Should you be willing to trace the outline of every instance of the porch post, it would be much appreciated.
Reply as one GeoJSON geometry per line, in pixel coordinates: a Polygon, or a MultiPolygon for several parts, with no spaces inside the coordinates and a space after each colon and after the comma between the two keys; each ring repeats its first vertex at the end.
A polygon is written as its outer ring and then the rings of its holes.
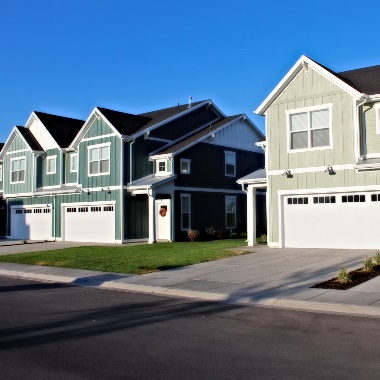
{"type": "Polygon", "coordinates": [[[257,244],[256,241],[256,190],[257,189],[252,186],[248,186],[247,199],[247,234],[248,246],[253,246],[257,244]]]}
{"type": "Polygon", "coordinates": [[[148,193],[149,211],[148,209],[149,217],[149,234],[148,243],[151,244],[155,242],[155,196],[152,189],[152,194],[149,194],[149,191],[148,193]]]}

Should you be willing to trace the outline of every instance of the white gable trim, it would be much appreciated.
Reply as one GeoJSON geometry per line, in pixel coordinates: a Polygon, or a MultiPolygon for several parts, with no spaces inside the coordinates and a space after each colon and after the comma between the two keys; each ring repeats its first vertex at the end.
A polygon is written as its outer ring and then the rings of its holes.
{"type": "MultiPolygon", "coordinates": [[[[102,118],[106,124],[110,127],[114,134],[120,137],[122,137],[122,136],[119,132],[99,110],[96,106],[93,111],[91,113],[78,133],[69,147],[70,148],[76,149],[76,148],[94,122],[97,118],[102,118]]],[[[100,136],[98,137],[102,137],[104,136],[100,136]]]]}
{"type": "Polygon", "coordinates": [[[61,148],[42,122],[33,111],[26,123],[25,127],[30,130],[34,137],[45,151],[48,149],[61,149],[61,148]],[[33,126],[33,122],[37,123],[36,128],[31,129],[33,126]]]}
{"type": "Polygon", "coordinates": [[[315,62],[304,55],[302,55],[299,59],[288,72],[284,77],[267,97],[254,112],[259,115],[264,115],[265,112],[291,82],[298,73],[303,69],[307,70],[311,67],[320,74],[351,95],[357,99],[359,99],[364,95],[356,90],[340,79],[335,75],[315,62]]]}
{"type": "Polygon", "coordinates": [[[12,130],[3,148],[0,153],[0,160],[4,160],[3,159],[12,143],[16,135],[20,137],[28,148],[29,151],[34,152],[23,136],[18,130],[16,126],[12,129],[12,130]]]}

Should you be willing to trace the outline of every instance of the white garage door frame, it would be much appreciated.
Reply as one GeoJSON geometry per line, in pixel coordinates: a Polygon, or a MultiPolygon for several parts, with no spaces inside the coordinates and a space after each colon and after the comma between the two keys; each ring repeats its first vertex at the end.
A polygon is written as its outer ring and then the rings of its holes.
{"type": "Polygon", "coordinates": [[[53,208],[51,203],[43,203],[45,204],[25,205],[11,205],[10,207],[11,219],[10,223],[11,227],[10,236],[11,239],[20,238],[18,239],[33,240],[49,240],[53,239],[53,208]],[[17,222],[15,214],[16,210],[23,210],[23,219],[28,218],[33,224],[33,228],[30,229],[28,235],[21,236],[17,236],[16,231],[15,232],[16,227],[21,227],[17,222]],[[26,209],[30,211],[30,213],[25,213],[26,209]],[[34,212],[38,210],[40,211],[38,213],[34,212]],[[47,212],[45,211],[50,210],[47,212]]]}
{"type": "MultiPolygon", "coordinates": [[[[332,195],[339,196],[349,194],[356,195],[354,194],[365,193],[368,197],[372,193],[380,193],[380,185],[373,185],[371,186],[344,187],[334,188],[303,189],[293,190],[281,190],[277,192],[278,196],[278,212],[279,234],[279,242],[278,247],[283,249],[286,245],[285,238],[285,203],[286,199],[290,196],[294,196],[299,197],[303,195],[307,196],[314,195],[332,195]]],[[[359,242],[360,237],[358,237],[359,242]]]]}
{"type": "Polygon", "coordinates": [[[62,203],[61,206],[61,229],[62,241],[66,241],[65,221],[66,209],[68,207],[78,208],[79,207],[95,207],[112,206],[113,208],[112,215],[113,213],[114,218],[113,231],[113,235],[112,240],[106,242],[113,243],[117,242],[116,241],[115,237],[116,229],[116,201],[99,201],[97,202],[86,202],[66,203],[62,203]]]}

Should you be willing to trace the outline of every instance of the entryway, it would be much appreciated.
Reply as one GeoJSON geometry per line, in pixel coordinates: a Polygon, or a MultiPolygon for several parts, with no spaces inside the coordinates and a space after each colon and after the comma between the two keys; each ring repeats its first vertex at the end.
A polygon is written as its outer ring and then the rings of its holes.
{"type": "Polygon", "coordinates": [[[171,236],[170,232],[171,230],[171,212],[170,208],[171,204],[171,199],[156,199],[155,203],[156,223],[156,241],[171,241],[171,236]]]}

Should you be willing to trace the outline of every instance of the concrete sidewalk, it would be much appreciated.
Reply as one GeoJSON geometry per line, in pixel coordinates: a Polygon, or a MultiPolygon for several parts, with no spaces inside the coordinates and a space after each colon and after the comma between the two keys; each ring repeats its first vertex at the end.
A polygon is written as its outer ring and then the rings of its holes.
{"type": "Polygon", "coordinates": [[[7,263],[0,263],[0,274],[5,275],[37,280],[59,282],[75,285],[88,286],[137,292],[151,293],[172,296],[177,296],[242,304],[288,308],[314,311],[344,313],[371,316],[380,316],[380,276],[350,290],[330,290],[310,288],[314,285],[336,276],[339,269],[345,267],[351,270],[361,267],[363,258],[375,255],[376,250],[305,249],[271,249],[264,246],[238,248],[253,253],[221,260],[139,276],[133,275],[27,265],[7,263]]]}

